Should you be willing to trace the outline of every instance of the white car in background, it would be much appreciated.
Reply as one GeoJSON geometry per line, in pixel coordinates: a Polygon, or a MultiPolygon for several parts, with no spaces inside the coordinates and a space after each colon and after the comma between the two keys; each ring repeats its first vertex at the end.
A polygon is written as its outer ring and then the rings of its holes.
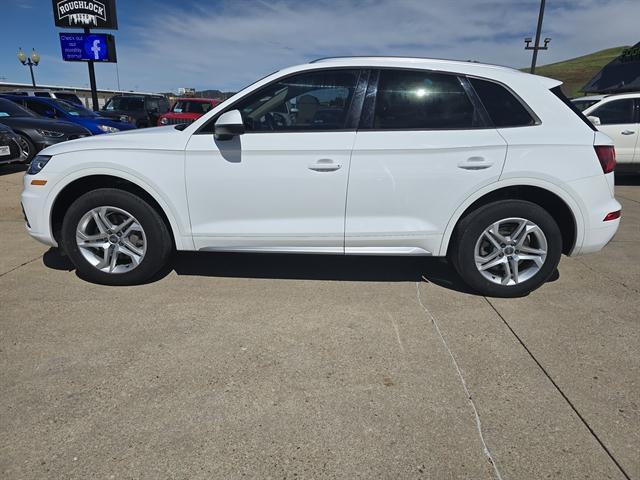
{"type": "Polygon", "coordinates": [[[45,149],[34,159],[24,179],[22,202],[30,235],[47,245],[63,247],[81,276],[91,281],[114,285],[148,282],[168,261],[172,250],[308,253],[329,254],[447,256],[462,278],[475,290],[485,295],[510,297],[523,295],[542,285],[556,270],[561,254],[576,255],[599,251],[610,241],[618,228],[621,207],[614,197],[615,152],[611,140],[592,126],[560,91],[561,82],[503,67],[467,62],[410,58],[355,57],[326,59],[278,71],[244,89],[191,124],[153,128],[71,141],[45,149]]]}
{"type": "Polygon", "coordinates": [[[587,102],[594,102],[583,110],[583,114],[595,125],[597,129],[610,137],[614,141],[616,152],[616,158],[619,170],[640,171],[640,92],[621,94],[583,97],[572,100],[579,108],[587,102]]]}

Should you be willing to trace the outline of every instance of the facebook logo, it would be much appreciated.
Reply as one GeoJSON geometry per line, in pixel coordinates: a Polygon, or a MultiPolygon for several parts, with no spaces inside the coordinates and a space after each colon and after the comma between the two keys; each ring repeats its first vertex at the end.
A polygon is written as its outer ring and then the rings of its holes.
{"type": "Polygon", "coordinates": [[[103,35],[89,35],[85,37],[84,45],[84,49],[87,57],[96,61],[106,60],[108,56],[107,46],[103,35]]]}

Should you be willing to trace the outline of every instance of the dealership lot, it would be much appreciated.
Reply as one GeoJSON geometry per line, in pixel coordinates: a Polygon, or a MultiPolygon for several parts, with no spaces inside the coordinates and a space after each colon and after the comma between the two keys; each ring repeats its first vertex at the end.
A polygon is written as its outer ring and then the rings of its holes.
{"type": "Polygon", "coordinates": [[[25,234],[19,204],[22,170],[8,166],[0,169],[0,476],[4,478],[371,478],[614,478],[640,478],[640,386],[640,267],[640,184],[638,177],[623,177],[616,193],[624,209],[622,227],[613,242],[599,255],[562,260],[558,278],[527,297],[514,300],[487,299],[467,293],[445,263],[438,259],[179,254],[174,270],[157,282],[139,287],[115,288],[88,284],[77,277],[63,257],[32,240],[25,234]],[[483,452],[484,440],[495,466],[483,452]]]}

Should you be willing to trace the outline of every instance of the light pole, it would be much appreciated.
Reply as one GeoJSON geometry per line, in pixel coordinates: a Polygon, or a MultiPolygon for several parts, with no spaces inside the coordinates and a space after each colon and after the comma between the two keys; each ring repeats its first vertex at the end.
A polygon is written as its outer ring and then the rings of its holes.
{"type": "Polygon", "coordinates": [[[40,61],[40,55],[33,49],[30,57],[27,57],[23,50],[20,47],[17,54],[17,57],[21,64],[24,65],[29,66],[31,75],[32,83],[33,87],[36,88],[35,78],[34,76],[33,67],[38,65],[40,61]]]}
{"type": "Polygon", "coordinates": [[[545,6],[545,0],[541,0],[537,26],[534,47],[529,46],[532,40],[530,37],[525,38],[525,50],[533,50],[532,62],[530,69],[530,73],[534,75],[537,59],[537,55],[539,50],[548,50],[548,45],[551,40],[550,38],[544,38],[544,46],[540,46],[540,38],[543,19],[545,6]]]}

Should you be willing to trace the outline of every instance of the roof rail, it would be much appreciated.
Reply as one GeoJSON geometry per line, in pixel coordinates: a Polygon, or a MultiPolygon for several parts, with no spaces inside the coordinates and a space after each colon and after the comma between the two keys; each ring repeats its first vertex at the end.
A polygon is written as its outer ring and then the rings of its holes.
{"type": "Polygon", "coordinates": [[[315,59],[308,63],[318,63],[323,61],[340,59],[359,58],[386,58],[409,59],[433,60],[450,61],[466,62],[475,63],[480,63],[476,60],[456,60],[443,58],[427,57],[420,57],[400,55],[347,55],[343,56],[335,56],[323,57],[315,59]]]}

